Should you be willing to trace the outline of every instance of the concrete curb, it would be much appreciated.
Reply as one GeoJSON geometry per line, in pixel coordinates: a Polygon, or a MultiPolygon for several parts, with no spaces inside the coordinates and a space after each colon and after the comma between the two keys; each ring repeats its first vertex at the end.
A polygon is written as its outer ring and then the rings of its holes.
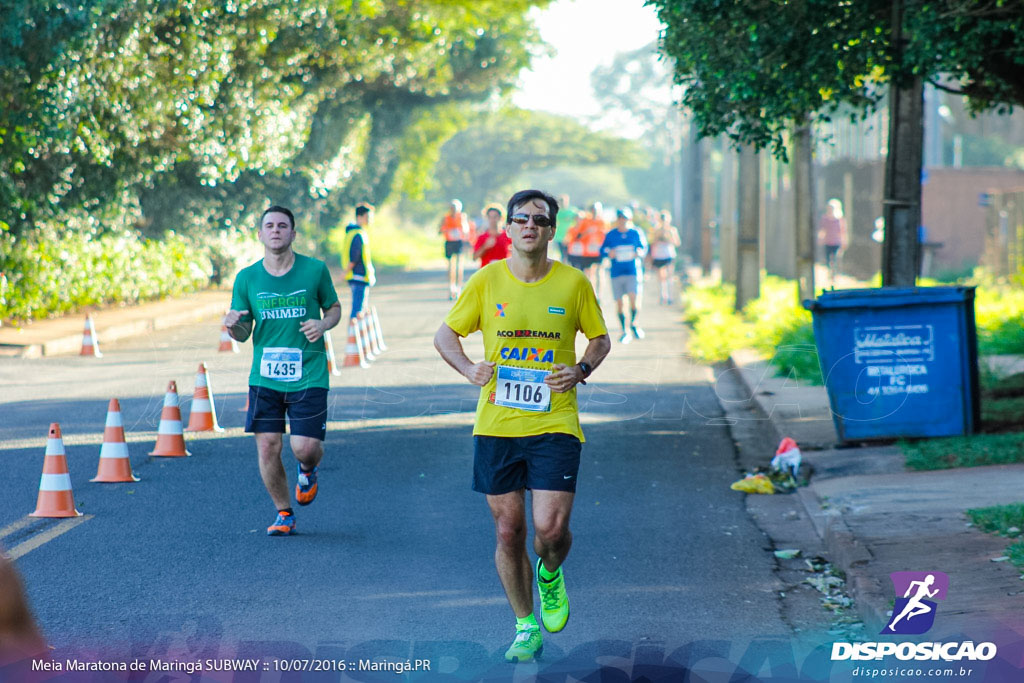
{"type": "MultiPolygon", "coordinates": [[[[857,613],[869,627],[883,628],[888,622],[887,607],[890,596],[865,569],[874,559],[869,549],[855,537],[839,511],[825,508],[812,486],[797,488],[797,495],[817,534],[822,541],[831,563],[845,575],[847,592],[854,601],[857,613]]],[[[768,415],[757,399],[754,387],[750,386],[744,373],[739,371],[739,364],[730,356],[727,362],[728,367],[736,372],[758,410],[766,415],[778,432],[782,432],[772,415],[768,415]]]]}
{"type": "MultiPolygon", "coordinates": [[[[140,335],[151,332],[188,324],[223,315],[225,308],[224,302],[216,302],[197,306],[186,311],[144,318],[96,329],[100,344],[140,335]]],[[[8,346],[2,355],[10,357],[25,358],[37,358],[56,355],[76,353],[80,351],[82,342],[82,333],[55,338],[46,342],[12,347],[8,346]]]]}

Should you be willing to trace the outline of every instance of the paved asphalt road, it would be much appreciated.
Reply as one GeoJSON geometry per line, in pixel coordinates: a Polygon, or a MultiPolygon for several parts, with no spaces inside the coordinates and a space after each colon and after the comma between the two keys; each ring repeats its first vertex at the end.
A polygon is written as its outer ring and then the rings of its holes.
{"type": "MultiPolygon", "coordinates": [[[[77,507],[90,518],[17,559],[35,614],[54,647],[117,657],[222,657],[245,656],[431,659],[433,674],[492,679],[595,670],[599,664],[632,667],[719,657],[736,661],[756,638],[791,636],[779,615],[776,580],[767,541],[744,512],[741,496],[727,488],[736,477],[734,448],[706,370],[683,357],[684,332],[676,310],[658,306],[652,281],[642,316],[648,339],[614,347],[605,364],[579,393],[586,436],[573,522],[575,545],[565,567],[573,612],[565,632],[546,636],[544,663],[513,668],[499,661],[513,634],[513,618],[493,568],[493,528],[483,498],[470,490],[472,412],[477,391],[439,360],[430,341],[448,307],[442,273],[388,274],[373,292],[390,350],[368,370],[348,369],[332,380],[329,432],[318,500],[297,512],[298,536],[272,539],[264,534],[275,513],[258,477],[253,440],[242,432],[244,393],[252,347],[237,355],[216,353],[220,322],[190,326],[103,346],[104,358],[0,359],[0,529],[18,521],[34,509],[47,429],[52,420],[62,423],[77,507]],[[188,438],[191,459],[148,458],[167,380],[177,379],[186,416],[199,361],[209,364],[223,435],[188,438]],[[95,473],[107,401],[114,396],[121,401],[137,484],[89,484],[95,473]]],[[[9,548],[54,528],[56,520],[38,520],[0,540],[9,548]]],[[[477,334],[467,345],[471,357],[480,358],[482,345],[477,334]]],[[[611,306],[604,307],[611,332],[618,328],[611,306]]],[[[294,482],[294,462],[286,448],[289,479],[294,482]]],[[[334,340],[341,352],[345,339],[338,329],[334,340]]],[[[309,680],[338,680],[336,672],[309,680]]]]}

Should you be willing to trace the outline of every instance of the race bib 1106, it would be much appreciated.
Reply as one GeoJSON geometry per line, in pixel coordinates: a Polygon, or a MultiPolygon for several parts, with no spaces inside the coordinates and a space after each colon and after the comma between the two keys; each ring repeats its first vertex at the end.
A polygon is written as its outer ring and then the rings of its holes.
{"type": "Polygon", "coordinates": [[[302,376],[302,351],[296,348],[278,347],[264,348],[260,364],[260,375],[265,378],[285,382],[294,382],[300,380],[302,376]]]}
{"type": "Polygon", "coordinates": [[[546,371],[498,365],[494,399],[495,405],[537,412],[548,412],[551,408],[551,393],[550,388],[543,380],[551,373],[546,371]]]}

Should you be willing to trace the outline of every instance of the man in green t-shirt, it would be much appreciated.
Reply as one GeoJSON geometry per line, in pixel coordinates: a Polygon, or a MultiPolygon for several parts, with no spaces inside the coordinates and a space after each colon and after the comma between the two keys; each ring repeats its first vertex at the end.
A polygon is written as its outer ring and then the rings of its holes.
{"type": "Polygon", "coordinates": [[[290,444],[299,467],[295,494],[298,505],[309,505],[317,495],[317,467],[323,455],[323,442],[326,435],[328,380],[324,333],[338,324],[342,310],[327,267],[322,261],[295,253],[291,248],[296,235],[294,217],[288,208],[272,206],[265,210],[260,220],[259,237],[265,248],[264,258],[239,272],[234,283],[231,308],[223,320],[233,338],[241,342],[253,336],[254,358],[249,380],[249,407],[246,418],[246,431],[255,434],[261,477],[279,513],[267,535],[290,535],[296,528],[281,457],[286,413],[290,424],[290,444]]]}

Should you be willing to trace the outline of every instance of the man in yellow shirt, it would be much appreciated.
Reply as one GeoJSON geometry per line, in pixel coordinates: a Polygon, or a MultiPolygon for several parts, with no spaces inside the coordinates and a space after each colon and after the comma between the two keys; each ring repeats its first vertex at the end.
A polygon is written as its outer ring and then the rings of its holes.
{"type": "Polygon", "coordinates": [[[575,386],[583,382],[608,354],[610,342],[599,305],[589,281],[580,271],[547,258],[547,249],[555,234],[558,203],[553,197],[537,190],[522,190],[508,201],[505,230],[513,245],[509,258],[487,265],[472,276],[435,336],[435,346],[446,362],[481,389],[474,430],[474,489],[485,494],[497,528],[496,568],[517,619],[516,636],[505,657],[508,662],[531,661],[542,653],[542,639],[533,608],[533,570],[526,547],[526,489],[531,489],[537,578],[542,604],[542,620],[549,633],[563,629],[570,613],[562,568],[573,539],[568,527],[575,492],[583,435],[580,428],[575,386]],[[483,333],[486,359],[475,363],[465,355],[460,338],[479,330],[483,333]],[[577,362],[575,350],[576,332],[582,332],[590,341],[582,358],[577,362]]]}

